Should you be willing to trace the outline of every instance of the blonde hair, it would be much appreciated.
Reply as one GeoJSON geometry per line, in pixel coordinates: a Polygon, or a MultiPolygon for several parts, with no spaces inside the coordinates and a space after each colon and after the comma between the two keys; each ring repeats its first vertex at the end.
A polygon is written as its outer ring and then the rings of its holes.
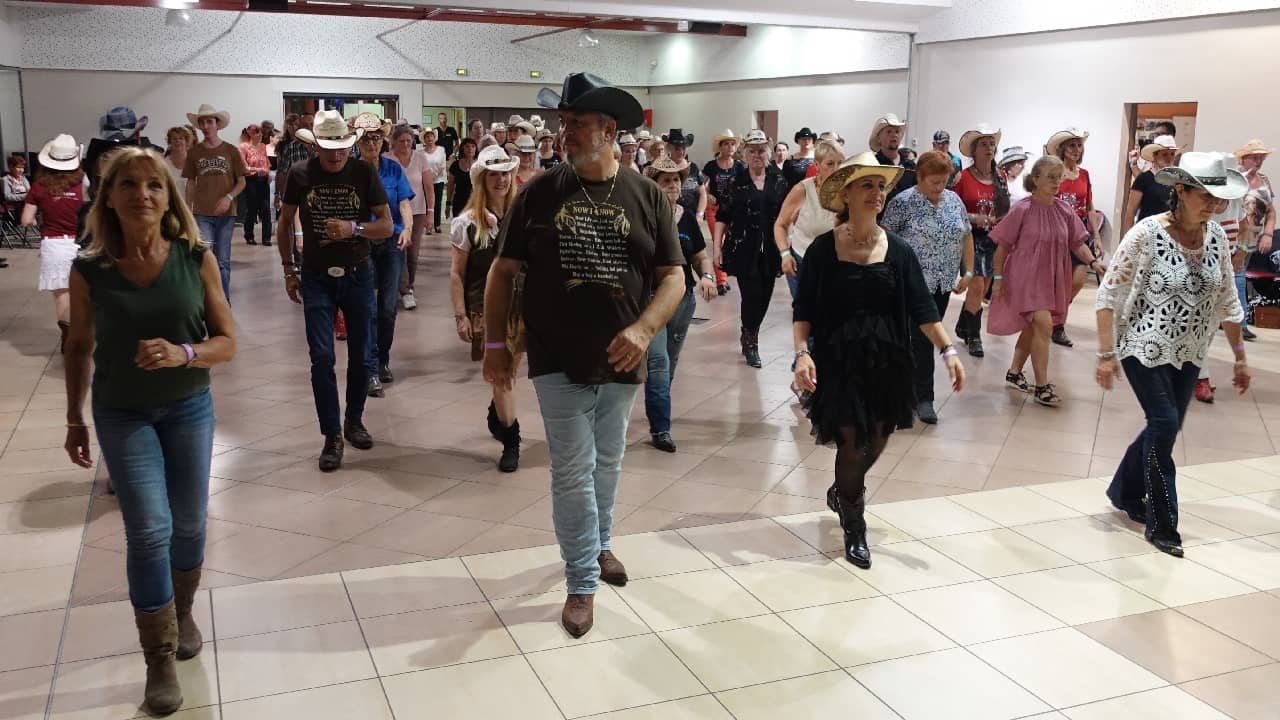
{"type": "Polygon", "coordinates": [[[843,160],[845,156],[843,148],[833,141],[829,140],[823,140],[816,144],[814,152],[814,158],[815,162],[821,162],[828,156],[833,154],[843,160]]]}
{"type": "MultiPolygon", "coordinates": [[[[478,182],[474,182],[472,193],[466,205],[464,212],[469,212],[476,228],[475,245],[478,250],[488,248],[490,227],[488,223],[487,208],[490,199],[486,181],[487,175],[494,171],[484,170],[479,175],[478,182]]],[[[517,184],[513,176],[504,199],[505,208],[510,209],[517,191],[517,184]]],[[[511,170],[506,173],[513,175],[516,170],[511,170]]]]}
{"type": "Polygon", "coordinates": [[[1029,192],[1034,192],[1036,188],[1036,180],[1042,175],[1054,169],[1066,167],[1064,163],[1059,157],[1052,155],[1042,155],[1033,165],[1030,172],[1026,174],[1022,178],[1024,189],[1029,192]]]}
{"type": "Polygon", "coordinates": [[[89,246],[80,254],[83,258],[100,260],[103,266],[112,266],[124,253],[124,232],[118,217],[118,211],[108,206],[107,202],[121,172],[132,165],[141,164],[164,184],[168,200],[168,207],[159,225],[163,237],[172,242],[185,242],[189,249],[205,247],[193,214],[173,181],[162,157],[153,150],[140,147],[123,147],[111,154],[100,178],[99,190],[88,216],[86,225],[90,238],[89,246]]]}

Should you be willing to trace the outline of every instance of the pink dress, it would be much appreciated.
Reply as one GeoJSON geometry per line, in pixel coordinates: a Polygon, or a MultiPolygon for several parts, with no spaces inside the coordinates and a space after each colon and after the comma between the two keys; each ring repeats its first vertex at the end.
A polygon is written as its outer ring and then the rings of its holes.
{"type": "Polygon", "coordinates": [[[1069,301],[1072,282],[1070,252],[1085,242],[1089,236],[1072,207],[1059,198],[1047,206],[1037,204],[1028,196],[1015,203],[1008,214],[990,233],[991,239],[1007,251],[1003,270],[1003,296],[992,298],[989,308],[988,332],[995,335],[1014,335],[1026,329],[1035,311],[1050,310],[1055,325],[1064,322],[1069,301]]]}

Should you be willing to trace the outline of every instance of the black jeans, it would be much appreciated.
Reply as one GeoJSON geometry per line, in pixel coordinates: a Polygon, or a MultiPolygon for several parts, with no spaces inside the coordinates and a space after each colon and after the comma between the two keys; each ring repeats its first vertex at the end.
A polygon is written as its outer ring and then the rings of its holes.
{"type": "Polygon", "coordinates": [[[1172,452],[1190,402],[1199,373],[1199,367],[1189,362],[1177,367],[1167,364],[1149,368],[1133,357],[1126,357],[1121,361],[1124,372],[1146,416],[1147,425],[1128,448],[1107,491],[1108,496],[1118,503],[1140,501],[1147,497],[1147,535],[1180,542],[1178,531],[1178,506],[1175,480],[1176,476],[1172,452]]]}
{"type": "MultiPolygon", "coordinates": [[[[914,364],[913,375],[917,402],[934,401],[934,356],[937,350],[918,326],[912,326],[912,349],[914,357],[914,364]]],[[[932,294],[934,299],[940,318],[945,314],[951,294],[948,290],[932,294]]]]}
{"type": "Polygon", "coordinates": [[[742,272],[737,273],[740,296],[740,310],[742,327],[749,332],[758,332],[766,315],[771,300],[777,277],[776,273],[766,270],[767,260],[763,250],[753,263],[742,272]]]}
{"type": "Polygon", "coordinates": [[[262,227],[262,237],[264,242],[271,242],[271,202],[268,177],[258,176],[247,176],[244,194],[246,200],[244,224],[244,236],[247,241],[252,241],[254,237],[254,228],[255,222],[260,220],[262,227]]]}
{"type": "Polygon", "coordinates": [[[434,224],[433,231],[440,234],[441,228],[441,220],[444,210],[443,200],[446,183],[441,182],[439,183],[434,183],[434,205],[435,209],[433,222],[434,224]]]}

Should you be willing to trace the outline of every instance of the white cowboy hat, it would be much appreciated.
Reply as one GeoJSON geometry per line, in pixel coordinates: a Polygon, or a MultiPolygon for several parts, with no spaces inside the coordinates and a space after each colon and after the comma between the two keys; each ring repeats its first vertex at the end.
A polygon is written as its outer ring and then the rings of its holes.
{"type": "Polygon", "coordinates": [[[60,134],[45,144],[37,156],[40,166],[53,170],[64,171],[72,171],[80,167],[81,153],[81,147],[71,135],[65,134],[60,134]]]}
{"type": "Polygon", "coordinates": [[[771,143],[765,133],[759,129],[752,129],[745,134],[742,138],[742,145],[767,145],[771,143]]]}
{"type": "Polygon", "coordinates": [[[226,111],[222,111],[216,110],[213,106],[206,103],[201,105],[195,113],[187,113],[186,116],[191,125],[198,127],[200,117],[213,117],[217,119],[217,129],[224,129],[228,127],[230,122],[230,114],[226,111]]]}
{"type": "Polygon", "coordinates": [[[480,152],[469,171],[473,183],[479,183],[482,173],[486,171],[502,173],[513,171],[519,164],[519,160],[511,158],[500,145],[490,145],[480,152]]]}
{"type": "Polygon", "coordinates": [[[839,165],[820,187],[820,204],[827,210],[838,213],[844,210],[845,206],[843,192],[848,185],[863,177],[871,175],[883,177],[887,186],[892,187],[902,174],[904,168],[894,165],[883,165],[878,162],[875,152],[864,152],[850,158],[839,165]]]}
{"type": "Polygon", "coordinates": [[[545,127],[540,127],[534,137],[535,141],[540,142],[544,139],[550,138],[554,138],[555,134],[545,127]]]}
{"type": "Polygon", "coordinates": [[[1153,162],[1156,153],[1163,150],[1172,150],[1176,152],[1181,152],[1184,148],[1177,145],[1175,138],[1169,135],[1161,135],[1156,137],[1153,141],[1142,148],[1140,154],[1142,158],[1148,162],[1153,162]]]}
{"type": "Polygon", "coordinates": [[[516,140],[515,144],[519,152],[524,153],[533,153],[537,152],[537,144],[531,136],[527,135],[522,135],[516,140]]]}
{"type": "Polygon", "coordinates": [[[642,142],[652,140],[653,138],[651,131],[645,128],[640,128],[635,134],[637,140],[642,142]]]}
{"type": "Polygon", "coordinates": [[[630,145],[638,145],[638,142],[632,134],[628,133],[622,133],[618,138],[617,143],[620,147],[630,145]]]}
{"type": "Polygon", "coordinates": [[[979,139],[983,137],[990,137],[994,138],[996,145],[999,145],[1002,135],[1001,130],[986,123],[979,123],[975,127],[964,132],[961,137],[958,143],[958,150],[964,156],[972,158],[974,146],[979,139]]]}
{"type": "Polygon", "coordinates": [[[528,135],[532,135],[537,131],[534,125],[527,121],[522,120],[508,127],[518,128],[528,135]]]}
{"type": "Polygon", "coordinates": [[[534,127],[536,132],[539,132],[543,130],[545,126],[545,122],[541,116],[536,114],[532,114],[529,119],[529,123],[534,127]]]}
{"type": "Polygon", "coordinates": [[[523,117],[517,114],[513,114],[515,115],[510,116],[506,124],[508,128],[514,127],[520,123],[525,121],[523,117]]]}
{"type": "Polygon", "coordinates": [[[736,135],[732,129],[725,129],[713,134],[711,141],[711,148],[713,153],[718,153],[721,143],[727,140],[732,140],[736,145],[741,139],[736,135]]]}
{"type": "Polygon", "coordinates": [[[1213,152],[1186,152],[1181,157],[1177,166],[1170,166],[1159,171],[1156,175],[1157,182],[1167,186],[1185,185],[1201,188],[1216,198],[1228,200],[1237,199],[1244,196],[1249,190],[1249,181],[1238,171],[1227,168],[1225,154],[1213,152]]]}
{"type": "Polygon", "coordinates": [[[499,122],[495,122],[490,125],[489,132],[491,134],[495,132],[506,132],[507,128],[506,124],[499,122]]]}
{"type": "Polygon", "coordinates": [[[897,127],[904,128],[908,124],[899,118],[896,114],[890,113],[878,117],[875,122],[869,138],[869,146],[872,151],[879,152],[878,137],[881,131],[888,127],[897,127]]]}
{"type": "Polygon", "coordinates": [[[1003,153],[998,162],[998,165],[1003,168],[1006,165],[1017,162],[1024,162],[1028,159],[1028,155],[1022,146],[1011,146],[1004,149],[1003,153]]]}
{"type": "Polygon", "coordinates": [[[1044,155],[1058,156],[1058,151],[1061,144],[1069,140],[1078,139],[1084,142],[1089,138],[1089,132],[1073,127],[1057,132],[1053,134],[1044,146],[1044,155]]]}
{"type": "Polygon", "coordinates": [[[350,129],[339,111],[335,110],[323,110],[315,113],[312,132],[318,146],[323,149],[346,149],[352,147],[364,133],[363,129],[350,129]]]}

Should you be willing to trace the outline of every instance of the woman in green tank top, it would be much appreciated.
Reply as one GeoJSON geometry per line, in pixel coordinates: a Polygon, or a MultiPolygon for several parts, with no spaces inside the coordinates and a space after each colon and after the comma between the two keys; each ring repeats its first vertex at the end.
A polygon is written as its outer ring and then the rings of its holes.
{"type": "Polygon", "coordinates": [[[87,220],[92,242],[74,263],[70,276],[71,311],[65,359],[68,406],[66,449],[73,463],[90,468],[93,456],[82,408],[91,383],[94,426],[118,499],[126,533],[128,587],[147,667],[145,698],[150,713],[172,714],[183,703],[175,662],[198,654],[203,642],[191,614],[204,554],[208,489],[214,424],[209,367],[231,360],[235,352],[234,321],[222,288],[217,262],[201,240],[196,223],[159,155],[144,148],[127,148],[116,152],[103,172],[98,198],[87,220]],[[90,383],[90,352],[94,369],[90,383]]]}

